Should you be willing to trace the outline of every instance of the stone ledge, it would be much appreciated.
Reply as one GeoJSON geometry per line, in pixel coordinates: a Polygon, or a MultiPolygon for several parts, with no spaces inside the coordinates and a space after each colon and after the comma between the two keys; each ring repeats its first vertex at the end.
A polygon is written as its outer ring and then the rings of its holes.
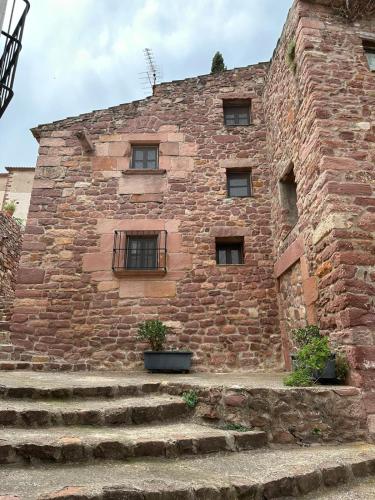
{"type": "Polygon", "coordinates": [[[127,176],[138,175],[165,175],[166,173],[166,169],[129,169],[127,170],[123,170],[121,171],[123,175],[127,176]]]}

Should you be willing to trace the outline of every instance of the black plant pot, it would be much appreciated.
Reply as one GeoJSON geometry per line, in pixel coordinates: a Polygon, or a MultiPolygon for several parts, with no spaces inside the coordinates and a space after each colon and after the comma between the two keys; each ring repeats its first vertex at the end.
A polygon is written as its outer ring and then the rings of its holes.
{"type": "Polygon", "coordinates": [[[153,373],[187,373],[190,371],[191,365],[192,352],[186,351],[144,351],[144,365],[145,369],[153,373]]]}
{"type": "MultiPolygon", "coordinates": [[[[313,375],[316,380],[321,383],[337,383],[338,381],[336,375],[336,354],[332,352],[330,357],[327,361],[323,369],[319,372],[315,372],[313,375]]],[[[296,370],[298,366],[297,363],[297,356],[292,354],[291,357],[293,370],[296,370]]]]}

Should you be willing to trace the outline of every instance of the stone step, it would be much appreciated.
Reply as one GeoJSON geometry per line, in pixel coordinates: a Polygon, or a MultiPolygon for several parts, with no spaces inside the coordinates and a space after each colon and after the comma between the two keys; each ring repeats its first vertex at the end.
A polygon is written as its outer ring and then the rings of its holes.
{"type": "MultiPolygon", "coordinates": [[[[15,496],[20,499],[67,500],[157,500],[236,500],[265,499],[299,497],[309,493],[314,500],[321,497],[327,487],[331,493],[340,484],[350,485],[355,478],[365,481],[375,473],[375,446],[366,444],[333,446],[317,446],[309,448],[294,447],[279,449],[264,449],[240,452],[235,454],[224,453],[199,457],[186,457],[182,459],[152,459],[144,460],[134,459],[130,462],[96,462],[92,464],[59,465],[45,464],[41,466],[4,466],[0,468],[0,495],[15,496]]],[[[373,496],[354,497],[363,500],[371,500],[373,496]]],[[[344,498],[340,495],[331,498],[344,498]]]]}
{"type": "MultiPolygon", "coordinates": [[[[84,398],[112,398],[129,396],[141,396],[155,393],[159,391],[161,385],[160,382],[143,382],[138,379],[125,378],[123,383],[121,377],[117,377],[113,379],[109,377],[103,378],[96,376],[91,377],[85,373],[81,379],[78,374],[67,382],[55,382],[53,379],[55,374],[60,380],[63,374],[48,373],[48,375],[41,373],[32,373],[28,372],[28,377],[33,379],[30,385],[26,385],[23,377],[20,385],[12,384],[12,377],[9,378],[9,382],[5,383],[4,377],[1,379],[0,388],[0,398],[19,399],[46,400],[50,399],[57,400],[64,400],[84,398]],[[41,383],[37,383],[36,377],[41,377],[41,383]]],[[[13,371],[8,374],[13,376],[13,371]]]]}
{"type": "Polygon", "coordinates": [[[41,371],[72,371],[72,365],[68,363],[50,361],[50,362],[42,361],[44,362],[33,361],[33,355],[21,355],[27,360],[4,361],[0,362],[0,371],[26,370],[41,371]]]}
{"type": "Polygon", "coordinates": [[[12,400],[0,399],[0,425],[14,427],[68,426],[77,425],[126,425],[168,421],[174,419],[187,417],[191,412],[184,401],[179,397],[164,395],[155,396],[122,398],[115,399],[65,400],[59,400],[51,402],[46,401],[12,400]]]}
{"type": "Polygon", "coordinates": [[[53,462],[84,462],[96,459],[122,460],[134,457],[175,457],[194,454],[203,454],[224,451],[238,451],[262,447],[267,444],[266,433],[258,431],[236,432],[223,430],[195,424],[181,423],[171,424],[125,427],[56,427],[49,429],[31,429],[8,428],[0,430],[0,464],[40,461],[53,462]]]}

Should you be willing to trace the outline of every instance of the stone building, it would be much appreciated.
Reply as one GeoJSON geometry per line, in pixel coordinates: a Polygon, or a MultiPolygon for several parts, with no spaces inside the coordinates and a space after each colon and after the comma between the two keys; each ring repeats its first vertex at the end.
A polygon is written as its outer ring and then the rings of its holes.
{"type": "Polygon", "coordinates": [[[152,96],[146,99],[36,127],[33,132],[40,145],[11,327],[11,340],[16,347],[73,368],[133,369],[140,366],[143,346],[136,342],[137,325],[145,319],[158,317],[173,328],[172,345],[193,350],[195,369],[216,371],[274,369],[289,366],[290,328],[315,322],[349,356],[352,384],[365,388],[367,411],[375,413],[374,381],[375,377],[374,245],[375,77],[374,71],[375,19],[366,15],[351,22],[343,14],[343,1],[295,0],[271,62],[157,85],[152,96]]]}
{"type": "Polygon", "coordinates": [[[21,219],[26,223],[30,202],[32,188],[35,171],[35,167],[5,167],[6,172],[0,174],[0,209],[3,209],[5,203],[11,200],[16,201],[16,208],[14,216],[21,219]]]}

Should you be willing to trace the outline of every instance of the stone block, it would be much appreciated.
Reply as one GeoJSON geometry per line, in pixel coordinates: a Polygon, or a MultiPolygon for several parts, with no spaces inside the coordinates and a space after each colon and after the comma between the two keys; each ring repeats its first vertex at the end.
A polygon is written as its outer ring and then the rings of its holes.
{"type": "Polygon", "coordinates": [[[160,150],[160,155],[171,156],[178,156],[179,154],[179,143],[175,142],[162,142],[160,145],[159,152],[160,150]]]}
{"type": "Polygon", "coordinates": [[[120,289],[119,294],[120,298],[145,297],[153,298],[174,297],[176,294],[176,283],[172,281],[161,280],[157,281],[155,280],[139,281],[145,276],[141,274],[139,280],[133,281],[128,281],[120,280],[120,289]]]}
{"type": "Polygon", "coordinates": [[[121,177],[119,181],[119,194],[137,194],[142,195],[152,193],[162,193],[166,192],[167,188],[167,181],[166,176],[161,176],[149,175],[140,171],[138,175],[127,176],[125,177],[121,177]]]}
{"type": "Polygon", "coordinates": [[[297,262],[304,253],[304,245],[303,236],[301,235],[287,248],[277,261],[274,267],[274,273],[276,278],[280,277],[283,273],[297,262]]]}
{"type": "Polygon", "coordinates": [[[112,252],[103,252],[99,253],[83,254],[83,261],[82,270],[85,272],[101,271],[106,270],[110,270],[112,266],[112,252]]]}
{"type": "Polygon", "coordinates": [[[113,157],[111,156],[117,157],[130,156],[131,151],[131,147],[129,143],[127,142],[112,142],[114,143],[109,143],[108,152],[108,156],[113,157]]]}
{"type": "Polygon", "coordinates": [[[117,162],[116,158],[110,157],[95,157],[93,158],[92,159],[92,165],[93,171],[113,171],[117,170],[117,162]]]}
{"type": "Polygon", "coordinates": [[[43,283],[45,274],[45,271],[42,269],[21,267],[18,272],[17,282],[20,284],[38,284],[43,283]]]}
{"type": "Polygon", "coordinates": [[[305,303],[306,307],[316,302],[318,298],[318,290],[316,278],[313,276],[303,281],[303,291],[305,303]]]}
{"type": "Polygon", "coordinates": [[[168,256],[168,270],[187,270],[192,268],[192,255],[185,253],[169,253],[168,256]]]}

